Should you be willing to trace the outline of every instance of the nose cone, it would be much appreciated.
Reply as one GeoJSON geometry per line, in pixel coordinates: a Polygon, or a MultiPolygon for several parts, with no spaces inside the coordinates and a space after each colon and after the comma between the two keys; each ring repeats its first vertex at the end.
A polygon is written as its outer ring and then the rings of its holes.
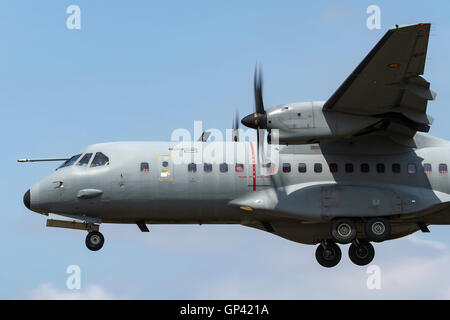
{"type": "Polygon", "coordinates": [[[244,117],[241,121],[242,124],[247,127],[251,128],[256,129],[259,127],[263,129],[267,128],[267,116],[264,114],[257,113],[253,113],[244,117]]]}
{"type": "Polygon", "coordinates": [[[23,200],[24,204],[27,208],[31,210],[30,199],[30,190],[28,190],[24,195],[23,200]]]}

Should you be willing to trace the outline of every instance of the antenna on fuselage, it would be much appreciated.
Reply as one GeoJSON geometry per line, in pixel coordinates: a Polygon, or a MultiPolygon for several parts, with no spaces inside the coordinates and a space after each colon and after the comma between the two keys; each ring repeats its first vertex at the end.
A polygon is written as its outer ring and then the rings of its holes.
{"type": "Polygon", "coordinates": [[[33,159],[29,159],[25,158],[23,159],[19,159],[16,161],[20,163],[33,162],[41,162],[58,161],[66,161],[70,159],[71,158],[51,158],[33,159]]]}

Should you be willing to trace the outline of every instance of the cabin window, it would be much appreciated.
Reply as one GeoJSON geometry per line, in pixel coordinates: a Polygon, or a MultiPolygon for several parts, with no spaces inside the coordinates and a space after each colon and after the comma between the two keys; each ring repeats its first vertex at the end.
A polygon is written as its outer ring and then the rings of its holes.
{"type": "Polygon", "coordinates": [[[446,174],[448,172],[447,168],[447,164],[439,164],[439,173],[446,174]]]}
{"type": "Polygon", "coordinates": [[[395,173],[399,173],[401,172],[401,168],[400,164],[396,163],[395,163],[393,164],[392,165],[392,172],[395,173]]]}
{"type": "Polygon", "coordinates": [[[408,164],[407,170],[409,174],[415,174],[417,171],[416,164],[415,164],[409,163],[411,164],[408,164]]]}
{"type": "Polygon", "coordinates": [[[305,173],[307,171],[307,167],[306,163],[299,163],[298,166],[298,171],[301,173],[305,173]]]}
{"type": "Polygon", "coordinates": [[[163,161],[162,164],[162,165],[164,168],[168,167],[169,163],[167,161],[163,161]]]}
{"type": "Polygon", "coordinates": [[[351,173],[354,172],[354,167],[352,163],[346,163],[345,166],[345,170],[347,173],[351,173]]]}
{"type": "Polygon", "coordinates": [[[336,163],[330,163],[329,166],[330,172],[333,173],[337,173],[338,171],[338,164],[336,163]]]}
{"type": "Polygon", "coordinates": [[[204,172],[208,173],[212,172],[213,168],[213,167],[211,163],[204,163],[204,172]]]}
{"type": "Polygon", "coordinates": [[[381,163],[379,163],[376,165],[376,169],[377,173],[384,173],[385,171],[385,165],[381,163]]]}
{"type": "Polygon", "coordinates": [[[227,163],[223,163],[219,165],[219,168],[221,173],[225,173],[228,172],[228,165],[227,163]]]}
{"type": "Polygon", "coordinates": [[[322,164],[320,163],[315,163],[314,166],[314,172],[319,173],[323,172],[322,171],[322,164]]]}
{"type": "Polygon", "coordinates": [[[240,163],[237,163],[235,167],[235,171],[239,173],[245,172],[244,171],[244,164],[240,163]]]}
{"type": "Polygon", "coordinates": [[[366,163],[362,163],[360,167],[362,173],[368,173],[370,170],[370,168],[369,164],[366,163]]]}
{"type": "Polygon", "coordinates": [[[88,153],[84,155],[78,163],[77,165],[80,166],[87,166],[92,156],[92,153],[88,153]]]}
{"type": "Polygon", "coordinates": [[[282,171],[285,173],[290,173],[291,171],[291,164],[289,163],[283,163],[282,167],[282,171]]]}
{"type": "Polygon", "coordinates": [[[90,166],[92,167],[96,167],[109,165],[109,159],[107,156],[100,152],[97,152],[95,155],[93,160],[90,166]]]}
{"type": "Polygon", "coordinates": [[[71,166],[80,158],[81,154],[76,154],[78,155],[73,156],[69,159],[64,162],[61,166],[56,169],[59,169],[64,167],[68,167],[71,166]]]}
{"type": "Polygon", "coordinates": [[[423,165],[424,173],[429,174],[433,173],[432,172],[432,165],[429,163],[424,163],[423,165]]]}
{"type": "Polygon", "coordinates": [[[140,165],[140,171],[144,173],[148,173],[149,171],[149,163],[145,162],[142,162],[140,165]]]}
{"type": "Polygon", "coordinates": [[[192,163],[188,164],[188,172],[191,173],[195,173],[197,170],[197,165],[195,163],[192,163]]]}

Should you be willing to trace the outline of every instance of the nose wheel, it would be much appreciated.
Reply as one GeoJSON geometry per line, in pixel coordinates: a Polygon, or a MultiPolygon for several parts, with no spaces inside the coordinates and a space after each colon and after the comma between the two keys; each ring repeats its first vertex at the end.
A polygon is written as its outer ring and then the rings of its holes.
{"type": "Polygon", "coordinates": [[[90,231],[87,236],[85,241],[87,248],[93,251],[97,251],[101,249],[103,247],[104,241],[104,236],[98,231],[90,231]]]}

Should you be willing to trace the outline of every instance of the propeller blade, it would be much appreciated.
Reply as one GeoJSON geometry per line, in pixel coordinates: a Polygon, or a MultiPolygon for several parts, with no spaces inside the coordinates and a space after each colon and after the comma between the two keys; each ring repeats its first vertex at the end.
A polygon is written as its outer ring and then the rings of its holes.
{"type": "Polygon", "coordinates": [[[265,164],[264,144],[264,139],[265,133],[263,129],[258,128],[257,131],[257,154],[259,165],[262,166],[265,164]]]}
{"type": "Polygon", "coordinates": [[[258,127],[257,132],[257,159],[260,164],[263,162],[261,162],[260,153],[260,131],[258,127]]]}
{"type": "Polygon", "coordinates": [[[254,77],[254,87],[255,109],[255,113],[260,114],[264,114],[266,113],[264,107],[262,90],[263,84],[262,67],[257,65],[255,66],[254,77]]]}
{"type": "Polygon", "coordinates": [[[232,130],[233,134],[232,139],[234,142],[238,142],[239,140],[239,114],[237,109],[236,108],[235,115],[235,116],[233,120],[232,130]]]}
{"type": "Polygon", "coordinates": [[[254,75],[254,86],[255,112],[245,117],[240,122],[247,127],[251,128],[258,129],[258,128],[263,129],[267,128],[267,117],[266,112],[264,108],[262,88],[263,86],[263,81],[262,70],[261,66],[256,65],[254,75]]]}

